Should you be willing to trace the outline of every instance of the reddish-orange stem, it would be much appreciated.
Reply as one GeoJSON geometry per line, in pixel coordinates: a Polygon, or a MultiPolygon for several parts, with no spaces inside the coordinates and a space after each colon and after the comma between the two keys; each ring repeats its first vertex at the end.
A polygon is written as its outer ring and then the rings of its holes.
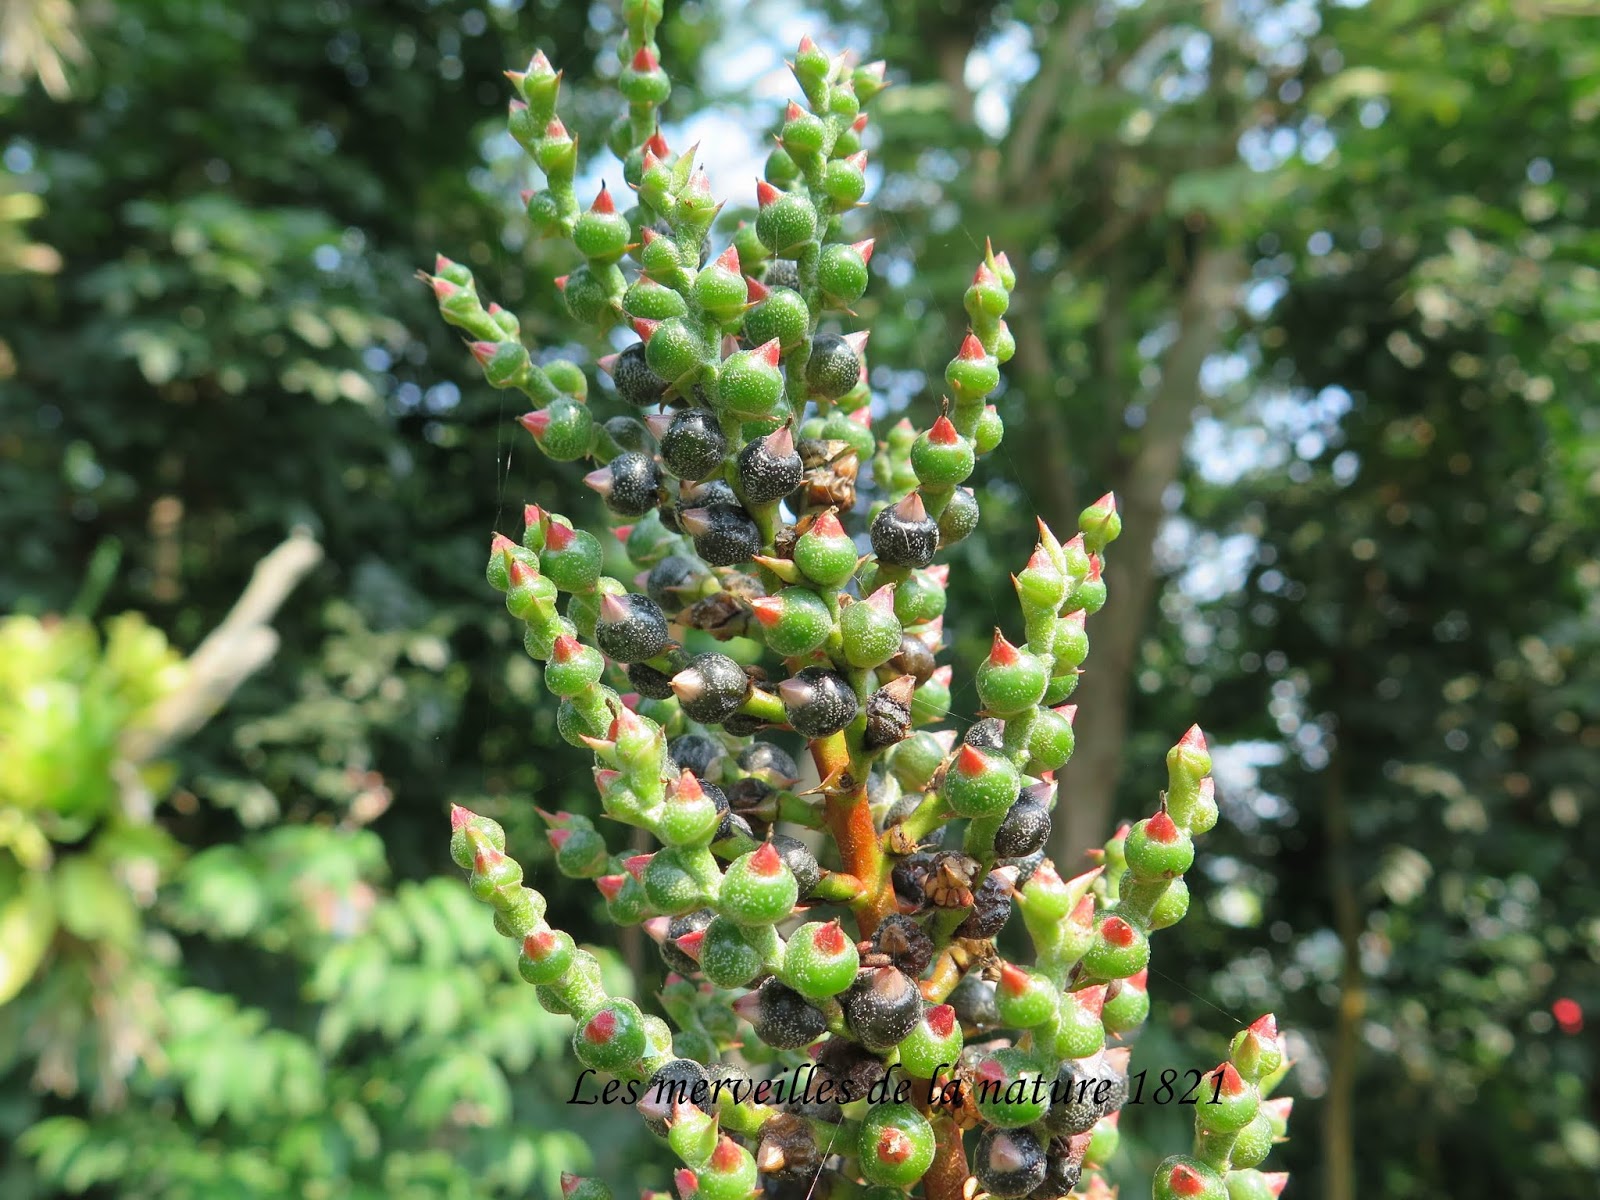
{"type": "Polygon", "coordinates": [[[892,910],[893,896],[885,860],[873,820],[864,779],[858,783],[850,779],[850,755],[843,733],[811,741],[812,757],[825,788],[824,819],[839,849],[843,870],[862,882],[865,890],[852,904],[862,938],[871,936],[882,918],[892,910]]]}

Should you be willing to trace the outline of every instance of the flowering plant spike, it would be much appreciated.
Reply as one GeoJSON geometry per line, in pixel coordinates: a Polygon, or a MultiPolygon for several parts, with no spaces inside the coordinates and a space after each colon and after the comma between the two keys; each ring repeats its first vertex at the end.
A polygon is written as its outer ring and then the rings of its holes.
{"type": "MultiPolygon", "coordinates": [[[[867,331],[853,326],[875,244],[850,230],[866,187],[865,107],[886,84],[882,63],[859,66],[804,39],[791,64],[803,101],[787,104],[748,220],[719,245],[718,204],[692,150],[674,154],[656,124],[671,87],[654,40],[662,0],[628,0],[619,86],[626,108],[609,133],[631,194],[575,195],[576,145],[557,112],[561,76],[541,53],[513,81],[510,127],[545,177],[526,209],[539,235],[570,240],[579,263],[556,283],[569,316],[594,334],[618,415],[596,420],[583,366],[528,350],[513,316],[481,298],[470,270],[442,257],[426,280],[493,387],[520,390],[532,406],[520,422],[550,459],[594,463],[584,482],[601,496],[633,571],[628,582],[603,573],[608,538],[530,505],[519,537],[495,535],[486,569],[558,703],[560,736],[591,751],[604,816],[652,835],[656,849],[636,855],[579,814],[545,814],[560,873],[594,883],[615,923],[643,926],[670,971],[652,1009],[606,992],[596,958],[545,921],[545,898],[526,885],[495,821],[454,808],[450,848],[545,1009],[574,1018],[573,1053],[581,1064],[635,1085],[640,1116],[682,1163],[671,1182],[681,1200],[922,1195],[937,1200],[1111,1194],[1103,1176],[1130,1093],[1129,1045],[1147,1019],[1150,937],[1184,917],[1196,839],[1218,820],[1205,738],[1192,728],[1168,754],[1169,785],[1156,812],[1116,835],[1096,869],[1066,880],[1044,856],[1060,769],[1074,753],[1074,691],[1089,649],[1085,623],[1107,600],[1100,559],[1121,528],[1113,496],[1089,506],[1066,541],[1040,521],[1038,546],[1014,577],[1019,620],[996,631],[975,681],[984,714],[960,738],[948,727],[952,668],[941,664],[948,570],[935,557],[973,532],[980,510],[967,479],[1004,434],[990,397],[1015,346],[1004,319],[1016,278],[1005,256],[988,247],[963,298],[969,327],[946,368],[943,402],[875,434],[867,331]],[[1014,915],[1033,941],[1032,962],[1005,962],[995,941],[1014,915]],[[791,749],[803,742],[816,778],[807,786],[791,749]]],[[[1284,1179],[1256,1170],[1282,1132],[1289,1105],[1265,1099],[1287,1068],[1272,1017],[1245,1028],[1204,1088],[1193,1151],[1160,1165],[1155,1197],[1273,1197],[1284,1179]]],[[[599,1180],[566,1178],[569,1199],[608,1197],[599,1180]]]]}

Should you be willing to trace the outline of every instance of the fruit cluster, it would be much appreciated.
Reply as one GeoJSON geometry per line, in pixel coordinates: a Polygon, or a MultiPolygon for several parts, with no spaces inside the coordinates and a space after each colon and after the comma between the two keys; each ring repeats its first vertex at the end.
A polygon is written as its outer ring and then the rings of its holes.
{"type": "MultiPolygon", "coordinates": [[[[1147,1018],[1149,937],[1184,916],[1195,839],[1217,821],[1205,739],[1193,728],[1168,754],[1169,786],[1157,811],[1112,840],[1098,868],[1065,880],[1045,856],[1060,769],[1074,752],[1072,695],[1089,648],[1085,623],[1107,600],[1100,559],[1121,528],[1111,495],[1083,510],[1077,535],[1062,542],[1041,520],[1038,547],[1015,577],[1021,641],[997,631],[974,680],[983,715],[960,740],[948,729],[952,668],[940,664],[948,571],[934,556],[972,533],[980,514],[968,477],[1004,434],[990,397],[1014,348],[1004,318],[1016,279],[1004,255],[988,250],[963,298],[970,328],[944,374],[948,395],[924,431],[904,420],[876,439],[863,331],[843,331],[867,286],[873,243],[843,233],[866,188],[865,106],[885,85],[882,63],[861,67],[803,40],[791,66],[807,104],[789,103],[755,197],[757,210],[720,251],[711,243],[720,207],[692,151],[673,156],[655,123],[670,88],[654,39],[661,0],[628,0],[619,87],[628,107],[609,135],[634,199],[624,210],[605,189],[583,210],[575,197],[576,144],[556,113],[560,76],[541,54],[514,81],[510,128],[546,176],[526,207],[539,234],[569,238],[583,262],[558,282],[568,314],[616,349],[598,360],[624,412],[597,424],[579,364],[528,352],[512,314],[481,302],[470,270],[441,258],[429,280],[445,320],[467,332],[490,385],[519,390],[536,406],[520,421],[549,458],[596,462],[586,481],[613,515],[613,546],[559,514],[529,505],[518,540],[496,535],[486,570],[556,697],[561,737],[593,752],[601,809],[609,821],[648,832],[659,848],[630,855],[580,814],[545,814],[560,873],[595,884],[613,922],[643,927],[669,969],[657,1016],[603,988],[596,958],[544,921],[545,899],[525,884],[497,823],[456,808],[451,849],[546,1009],[574,1017],[573,1053],[584,1066],[643,1086],[639,1112],[684,1164],[674,1181],[682,1199],[923,1195],[936,1199],[1110,1194],[1096,1168],[1115,1151],[1131,1041],[1147,1018]],[[785,1074],[805,1064],[828,1088],[762,1104],[748,1092],[693,1090],[739,1070],[785,1074]],[[1015,911],[1037,951],[1028,968],[1002,959],[994,942],[1015,911]],[[633,587],[606,572],[608,558],[631,563],[633,587]],[[678,1084],[707,1103],[667,1098],[678,1084]]],[[[1156,1195],[1255,1197],[1279,1185],[1253,1172],[1283,1124],[1258,1097],[1285,1067],[1269,1016],[1240,1036],[1191,1156],[1163,1164],[1156,1195]]],[[[588,1200],[608,1194],[598,1181],[569,1179],[567,1195],[588,1200]]]]}

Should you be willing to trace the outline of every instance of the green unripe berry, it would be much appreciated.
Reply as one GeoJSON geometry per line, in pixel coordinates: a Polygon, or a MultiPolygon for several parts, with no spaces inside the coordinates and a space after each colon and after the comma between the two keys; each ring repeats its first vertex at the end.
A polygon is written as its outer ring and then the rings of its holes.
{"type": "Polygon", "coordinates": [[[559,391],[580,401],[586,399],[588,388],[588,380],[582,369],[577,364],[565,359],[556,359],[543,365],[542,369],[549,380],[559,391]]]}
{"type": "Polygon", "coordinates": [[[958,1062],[963,1043],[963,1034],[954,1008],[947,1003],[927,1008],[916,1026],[899,1044],[900,1066],[917,1079],[932,1079],[942,1067],[947,1072],[958,1062]]]}
{"type": "Polygon", "coordinates": [[[1043,697],[1048,683],[1049,667],[1046,661],[1009,643],[997,628],[994,634],[990,654],[978,670],[976,680],[978,694],[987,711],[1001,717],[1013,716],[1033,709],[1043,697]]]}
{"type": "Polygon", "coordinates": [[[856,154],[847,159],[833,159],[828,162],[823,170],[822,189],[835,212],[842,212],[855,206],[864,195],[866,183],[864,172],[865,154],[856,154]]]}
{"type": "Polygon", "coordinates": [[[793,552],[793,561],[806,577],[821,587],[832,588],[841,586],[853,576],[858,559],[855,544],[831,511],[826,511],[797,539],[793,552]]]}
{"type": "Polygon", "coordinates": [[[1050,1101],[1050,1090],[1047,1082],[1032,1068],[1031,1057],[1018,1049],[1000,1049],[979,1063],[973,1084],[977,1108],[986,1121],[1002,1129],[1015,1129],[1034,1124],[1046,1114],[1050,1101]]]}
{"type": "Polygon", "coordinates": [[[1136,823],[1127,835],[1124,852],[1128,870],[1134,879],[1147,882],[1173,879],[1183,874],[1193,863],[1195,851],[1192,837],[1175,823],[1163,809],[1151,817],[1136,823]]]}
{"type": "Polygon", "coordinates": [[[895,594],[895,615],[903,625],[913,625],[933,620],[945,612],[947,600],[946,589],[942,581],[944,569],[940,568],[941,575],[936,577],[931,570],[915,570],[897,588],[895,594]]]}
{"type": "Polygon", "coordinates": [[[798,885],[795,877],[771,843],[767,842],[757,849],[736,859],[727,869],[718,897],[718,911],[740,925],[758,926],[773,924],[789,915],[798,899],[798,885]]]}
{"type": "Polygon", "coordinates": [[[1287,1177],[1281,1174],[1264,1173],[1254,1169],[1239,1169],[1230,1171],[1226,1178],[1226,1200],[1278,1200],[1287,1177]]]}
{"type": "Polygon", "coordinates": [[[948,748],[940,743],[936,735],[927,731],[919,731],[896,745],[890,753],[888,765],[895,777],[908,792],[921,791],[925,788],[947,756],[948,748]]]}
{"type": "Polygon", "coordinates": [[[1065,710],[1042,708],[1037,711],[1028,733],[1029,773],[1058,770],[1069,761],[1075,749],[1075,733],[1072,723],[1073,708],[1065,710]]]}
{"type": "Polygon", "coordinates": [[[517,965],[519,973],[526,982],[535,985],[554,985],[565,976],[573,963],[576,949],[572,936],[563,931],[545,929],[532,932],[524,938],[517,965]]]}
{"type": "Polygon", "coordinates": [[[1004,315],[1009,305],[1009,295],[1007,289],[987,264],[981,264],[964,296],[964,305],[969,315],[976,323],[981,317],[993,321],[1004,315]]]}
{"type": "Polygon", "coordinates": [[[1200,1160],[1184,1155],[1175,1155],[1164,1160],[1157,1168],[1152,1187],[1152,1200],[1229,1200],[1228,1190],[1221,1176],[1200,1160]]]}
{"type": "MultiPolygon", "coordinates": [[[[1274,1132],[1270,1120],[1263,1114],[1259,1114],[1237,1134],[1229,1152],[1229,1163],[1234,1170],[1254,1168],[1266,1160],[1274,1143],[1274,1132]]],[[[1204,1104],[1208,1098],[1202,1098],[1200,1103],[1204,1104]]]]}
{"type": "Polygon", "coordinates": [[[709,845],[718,828],[722,818],[716,802],[700,785],[698,778],[687,769],[669,787],[664,805],[655,825],[656,835],[669,847],[692,847],[709,845]]]}
{"type": "MultiPolygon", "coordinates": [[[[574,622],[564,617],[558,616],[548,620],[542,618],[531,621],[524,627],[523,644],[525,652],[531,657],[540,661],[547,661],[553,653],[555,641],[562,636],[577,637],[579,632],[574,622]]],[[[579,723],[585,731],[590,731],[591,724],[586,717],[579,723]]],[[[594,727],[590,735],[596,735],[604,730],[594,727]]],[[[575,746],[582,742],[573,742],[575,746]]]]}
{"type": "Polygon", "coordinates": [[[1016,800],[1021,786],[1019,771],[1001,754],[986,754],[972,746],[964,744],[946,773],[941,793],[946,802],[958,816],[973,818],[997,817],[1003,814],[1016,800]]]}
{"type": "Polygon", "coordinates": [[[995,995],[997,1010],[1003,1024],[1021,1029],[1026,1029],[1046,1024],[1055,1017],[1058,1005],[1058,994],[1053,984],[1042,976],[1036,976],[1009,963],[1003,963],[995,995]]]}
{"type": "Polygon", "coordinates": [[[941,546],[947,548],[959,543],[973,532],[980,518],[980,509],[974,490],[959,486],[952,494],[938,520],[939,541],[941,546]]]}
{"type": "Polygon", "coordinates": [[[771,412],[783,393],[783,376],[779,368],[779,345],[775,339],[752,350],[735,352],[721,363],[717,378],[717,396],[720,407],[743,417],[760,417],[771,412]]]}
{"type": "Polygon", "coordinates": [[[818,436],[824,439],[845,441],[864,463],[871,458],[876,448],[876,444],[871,429],[853,420],[844,411],[835,410],[823,421],[818,436]]]}
{"type": "Polygon", "coordinates": [[[863,1119],[857,1143],[857,1159],[863,1176],[872,1184],[907,1189],[923,1176],[931,1165],[935,1151],[935,1135],[926,1117],[910,1104],[884,1103],[872,1107],[863,1119]]]}
{"type": "Polygon", "coordinates": [[[693,294],[701,310],[719,322],[726,323],[742,317],[747,299],[747,284],[741,272],[737,252],[731,248],[695,276],[693,294]]]}
{"type": "Polygon", "coordinates": [[[919,481],[925,484],[943,487],[952,487],[964,482],[972,473],[975,463],[975,452],[973,443],[959,435],[948,417],[941,415],[930,429],[917,438],[910,451],[911,465],[919,481]]]}
{"type": "Polygon", "coordinates": [[[803,587],[791,587],[779,592],[776,596],[760,598],[751,605],[769,648],[782,657],[803,657],[822,646],[831,632],[833,619],[827,605],[815,592],[803,587]]]}
{"type": "Polygon", "coordinates": [[[786,353],[801,345],[808,336],[810,314],[805,302],[798,292],[786,287],[774,287],[745,314],[743,327],[746,339],[755,347],[776,339],[781,349],[786,353]]]}
{"type": "Polygon", "coordinates": [[[836,243],[825,247],[818,264],[818,283],[824,293],[840,305],[847,306],[856,302],[865,292],[870,278],[866,255],[870,253],[872,242],[853,244],[836,243]]]}
{"type": "Polygon", "coordinates": [[[859,669],[870,669],[881,665],[893,657],[900,647],[902,629],[894,613],[894,588],[886,584],[864,600],[842,607],[839,621],[844,657],[850,665],[859,669]]]}
{"type": "Polygon", "coordinates": [[[601,574],[603,562],[603,551],[597,539],[586,531],[578,531],[554,520],[546,534],[546,545],[540,560],[542,571],[559,590],[571,593],[586,593],[593,589],[601,574]]]}
{"type": "Polygon", "coordinates": [[[571,818],[568,824],[551,829],[548,836],[555,851],[556,866],[565,877],[577,879],[593,878],[604,873],[608,862],[608,852],[604,838],[583,817],[571,818]]]}
{"type": "Polygon", "coordinates": [[[855,944],[844,934],[837,921],[824,923],[813,922],[803,925],[789,937],[780,974],[782,981],[809,1000],[824,1000],[843,992],[854,982],[859,966],[859,955],[855,944]]]}
{"type": "Polygon", "coordinates": [[[780,146],[769,152],[764,168],[763,175],[765,181],[777,188],[788,188],[800,178],[802,172],[789,153],[780,146]]]}
{"type": "Polygon", "coordinates": [[[1057,619],[1052,647],[1053,661],[1053,675],[1061,676],[1080,667],[1086,659],[1089,651],[1089,643],[1085,622],[1086,614],[1081,611],[1076,611],[1057,619]]]}
{"type": "Polygon", "coordinates": [[[1105,1031],[1101,1017],[1106,989],[1103,984],[1063,995],[1060,1008],[1060,1019],[1056,1028],[1055,1055],[1062,1059],[1083,1059],[1098,1053],[1105,1046],[1105,1031]]]}
{"type": "Polygon", "coordinates": [[[1100,1017],[1107,1034],[1118,1035],[1130,1033],[1144,1024],[1150,1012],[1150,1004],[1145,975],[1141,972],[1129,978],[1121,980],[1114,993],[1107,997],[1100,1017]]]}
{"type": "Polygon", "coordinates": [[[642,276],[627,288],[622,300],[623,308],[631,317],[657,321],[686,316],[688,311],[687,303],[678,291],[642,276]]]}
{"type": "Polygon", "coordinates": [[[557,697],[569,697],[580,693],[599,680],[604,670],[604,658],[597,650],[566,637],[556,639],[551,657],[546,666],[544,675],[547,688],[557,697]]]}
{"type": "Polygon", "coordinates": [[[490,586],[503,594],[510,586],[510,573],[506,554],[510,552],[511,560],[521,563],[531,571],[540,571],[540,561],[533,549],[520,546],[502,535],[496,534],[492,542],[491,551],[486,568],[486,579],[490,586]]]}
{"type": "Polygon", "coordinates": [[[579,217],[574,227],[572,236],[575,246],[584,257],[594,262],[605,264],[614,263],[621,257],[631,240],[632,232],[626,217],[616,212],[608,192],[603,188],[592,207],[579,217]]]}
{"type": "Polygon", "coordinates": [[[636,1062],[646,1051],[647,1040],[642,1013],[632,1001],[618,998],[588,1016],[573,1034],[573,1050],[584,1066],[603,1071],[615,1071],[636,1062]]]}
{"type": "Polygon", "coordinates": [[[912,709],[913,723],[917,725],[935,724],[943,720],[949,713],[952,700],[950,686],[952,671],[949,666],[937,668],[929,678],[917,686],[913,696],[912,709]]]}
{"type": "Polygon", "coordinates": [[[657,912],[673,916],[706,906],[709,898],[698,876],[690,868],[685,856],[693,852],[669,846],[652,855],[643,872],[642,882],[651,905],[657,912]]]}
{"type": "Polygon", "coordinates": [[[618,76],[618,90],[631,105],[644,106],[658,106],[666,102],[671,92],[670,79],[660,66],[656,54],[647,47],[641,47],[618,76]]]}
{"type": "Polygon", "coordinates": [[[779,139],[783,148],[792,159],[814,156],[823,150],[827,136],[827,126],[821,118],[791,102],[785,114],[785,120],[780,130],[779,139]]]}
{"type": "Polygon", "coordinates": [[[593,417],[587,406],[566,396],[558,396],[544,408],[523,417],[521,422],[529,431],[546,456],[557,462],[575,461],[588,454],[594,435],[593,417]]]}
{"type": "Polygon", "coordinates": [[[484,846],[498,852],[503,852],[506,844],[505,833],[500,824],[491,819],[471,812],[457,805],[451,805],[452,834],[450,851],[452,859],[463,870],[474,870],[477,847],[484,846]]]}
{"type": "Polygon", "coordinates": [[[761,971],[762,955],[745,937],[739,925],[723,916],[718,916],[706,928],[700,947],[700,966],[707,979],[716,986],[729,988],[745,986],[761,971]]]}
{"type": "Polygon", "coordinates": [[[704,366],[704,352],[696,333],[684,318],[672,318],[655,325],[646,344],[646,363],[660,378],[680,388],[704,366]]]}
{"type": "Polygon", "coordinates": [[[999,384],[999,365],[995,358],[986,352],[977,338],[969,334],[956,358],[952,359],[946,370],[946,379],[955,393],[958,400],[979,398],[992,392],[999,384]]]}
{"type": "Polygon", "coordinates": [[[997,448],[1003,440],[1004,432],[1004,422],[994,405],[985,406],[974,427],[973,435],[976,451],[979,455],[987,455],[997,448]]]}
{"type": "Polygon", "coordinates": [[[601,273],[586,265],[577,268],[567,276],[561,292],[569,314],[579,324],[593,326],[609,324],[614,314],[614,296],[611,287],[601,273]]]}
{"type": "Polygon", "coordinates": [[[1145,932],[1119,914],[1113,913],[1099,918],[1093,938],[1081,961],[1086,975],[1091,979],[1106,980],[1126,978],[1147,967],[1150,953],[1148,938],[1145,932]]]}
{"type": "Polygon", "coordinates": [[[1215,1133],[1234,1133],[1246,1127],[1258,1115],[1260,1099],[1257,1089],[1242,1078],[1232,1064],[1225,1062],[1219,1068],[1208,1075],[1204,1086],[1207,1094],[1195,1107],[1196,1128],[1215,1133]]]}
{"type": "Polygon", "coordinates": [[[790,257],[803,246],[815,239],[818,226],[818,215],[812,203],[804,196],[794,192],[780,192],[770,184],[758,184],[759,209],[756,222],[757,235],[770,252],[779,257],[790,257]]]}

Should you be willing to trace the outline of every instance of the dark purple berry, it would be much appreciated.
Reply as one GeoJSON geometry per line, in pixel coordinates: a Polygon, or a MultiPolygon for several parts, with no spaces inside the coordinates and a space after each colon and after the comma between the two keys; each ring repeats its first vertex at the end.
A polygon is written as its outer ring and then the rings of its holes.
{"type": "Polygon", "coordinates": [[[641,1107],[648,1106],[650,1111],[644,1113],[646,1125],[656,1136],[665,1137],[668,1130],[667,1117],[652,1115],[661,1112],[670,1113],[675,1104],[693,1105],[703,1110],[710,1107],[710,1080],[706,1067],[691,1059],[677,1058],[669,1061],[655,1071],[646,1084],[640,1102],[641,1107]]]}
{"type": "Polygon", "coordinates": [[[1122,1080],[1119,1096],[1118,1075],[1101,1058],[1088,1060],[1066,1059],[1058,1067],[1051,1091],[1051,1105],[1042,1122],[1045,1129],[1055,1137],[1068,1137],[1089,1131],[1101,1118],[1118,1108],[1126,1094],[1126,1080],[1122,1080]]]}
{"type": "Polygon", "coordinates": [[[696,553],[710,566],[732,566],[747,562],[761,551],[762,540],[759,528],[744,508],[718,505],[710,508],[700,507],[685,510],[678,515],[681,525],[694,541],[696,553]]]}
{"type": "Polygon", "coordinates": [[[833,1083],[833,1095],[838,1098],[841,1088],[847,1089],[851,1099],[857,1100],[865,1098],[869,1090],[887,1074],[887,1067],[874,1053],[860,1045],[842,1038],[831,1037],[824,1045],[817,1059],[818,1081],[826,1079],[833,1083]]]}
{"type": "Polygon", "coordinates": [[[738,455],[737,466],[740,486],[747,504],[767,504],[783,498],[800,484],[803,474],[802,460],[796,451],[790,428],[786,425],[766,437],[751,440],[738,455]]]}
{"type": "Polygon", "coordinates": [[[675,613],[683,610],[693,593],[703,586],[710,577],[709,571],[700,560],[683,555],[672,554],[663,559],[650,570],[645,582],[645,592],[666,610],[675,613]]]}
{"type": "Polygon", "coordinates": [[[720,653],[710,652],[695,656],[686,667],[673,677],[672,688],[685,714],[692,720],[705,724],[716,724],[734,712],[744,701],[750,690],[750,681],[743,668],[733,659],[720,653]]]}
{"type": "Polygon", "coordinates": [[[661,403],[668,385],[647,365],[645,344],[640,342],[629,346],[616,357],[611,370],[613,382],[620,398],[632,405],[642,408],[661,403]]]}
{"type": "Polygon", "coordinates": [[[740,500],[730,484],[721,477],[691,484],[687,483],[680,487],[680,500],[676,507],[680,515],[685,510],[693,508],[728,507],[740,507],[740,500]]]}
{"type": "Polygon", "coordinates": [[[856,694],[842,675],[826,668],[808,667],[782,683],[778,690],[793,729],[807,738],[825,737],[845,728],[857,715],[859,704],[856,694]]]}
{"type": "Polygon", "coordinates": [[[712,738],[704,734],[683,734],[668,743],[668,753],[674,765],[680,770],[689,770],[702,781],[702,787],[706,777],[711,771],[712,764],[724,753],[722,746],[712,738]]]}
{"type": "Polygon", "coordinates": [[[789,835],[774,833],[770,839],[799,885],[798,899],[804,902],[821,879],[821,869],[812,850],[798,839],[789,835]]]}
{"type": "Polygon", "coordinates": [[[1074,1156],[1067,1141],[1058,1139],[1051,1142],[1047,1149],[1047,1164],[1045,1181],[1034,1194],[1049,1200],[1061,1200],[1069,1195],[1079,1182],[1082,1174],[1081,1157],[1074,1156]]]}
{"type": "Polygon", "coordinates": [[[1006,923],[1012,911],[1010,884],[997,872],[991,872],[974,892],[974,902],[970,913],[956,931],[956,936],[971,939],[984,939],[996,937],[1006,923]]]}
{"type": "Polygon", "coordinates": [[[919,493],[913,491],[897,504],[884,509],[873,522],[870,533],[873,549],[880,562],[893,566],[920,568],[930,565],[938,546],[938,527],[927,514],[919,493]]]}
{"type": "Polygon", "coordinates": [[[915,1026],[922,1013],[922,997],[915,983],[904,972],[892,967],[879,967],[862,971],[853,986],[840,998],[846,1024],[853,1036],[869,1049],[886,1050],[904,1039],[915,1026]]]}
{"type": "Polygon", "coordinates": [[[794,260],[775,258],[767,262],[762,281],[769,288],[784,287],[798,291],[801,287],[798,265],[794,260]]]}
{"type": "Polygon", "coordinates": [[[998,751],[1003,749],[1004,723],[996,718],[986,718],[976,722],[967,730],[962,739],[963,743],[985,751],[998,751]]]}
{"type": "Polygon", "coordinates": [[[647,452],[651,446],[652,438],[646,426],[635,417],[620,415],[608,419],[604,425],[604,429],[620,450],[647,452]]]}
{"type": "Polygon", "coordinates": [[[812,338],[811,352],[805,370],[806,384],[812,393],[828,400],[836,400],[853,390],[859,382],[862,364],[859,348],[865,341],[865,334],[855,334],[847,338],[832,334],[818,334],[812,338]]]}
{"type": "Polygon", "coordinates": [[[952,493],[938,521],[939,544],[943,547],[953,546],[966,538],[977,526],[980,516],[979,504],[972,488],[959,487],[952,493]]]}
{"type": "Polygon", "coordinates": [[[635,663],[657,657],[667,648],[669,637],[666,619],[659,605],[646,596],[634,593],[625,593],[620,595],[608,594],[601,601],[595,631],[596,640],[600,649],[618,663],[635,663]]]}
{"type": "Polygon", "coordinates": [[[965,975],[947,997],[947,1001],[956,1011],[957,1016],[964,1024],[977,1027],[990,1027],[998,1024],[999,1018],[996,1000],[996,984],[984,979],[975,971],[965,975]]]}
{"type": "Polygon", "coordinates": [[[1001,1130],[989,1128],[981,1135],[975,1153],[973,1171],[981,1186],[993,1196],[1005,1200],[1025,1197],[1045,1180],[1047,1168],[1045,1151],[1038,1138],[1026,1129],[1001,1130]]]}
{"type": "Polygon", "coordinates": [[[738,766],[751,774],[770,775],[774,782],[791,782],[799,779],[799,770],[794,758],[781,748],[769,742],[755,742],[741,749],[737,757],[738,766]]]}
{"type": "Polygon", "coordinates": [[[626,668],[626,674],[632,688],[645,698],[656,700],[673,699],[670,676],[643,662],[629,663],[626,668]]]}
{"type": "Polygon", "coordinates": [[[933,651],[922,638],[910,633],[902,635],[899,649],[886,665],[888,669],[903,675],[911,675],[919,686],[927,682],[937,668],[933,651]]]}
{"type": "Polygon", "coordinates": [[[1048,840],[1051,830],[1050,812],[1043,801],[1025,792],[1007,812],[995,836],[994,853],[1002,859],[1013,859],[1026,857],[1039,851],[1048,840]]]}
{"type": "Polygon", "coordinates": [[[934,946],[930,936],[919,922],[905,915],[892,914],[884,918],[873,935],[872,944],[874,951],[888,956],[892,965],[914,978],[920,976],[932,961],[934,946]]]}
{"type": "Polygon", "coordinates": [[[826,1019],[822,1012],[810,1004],[797,992],[773,978],[769,978],[753,996],[747,996],[736,1003],[735,1008],[751,1022],[758,1038],[769,1047],[781,1050],[798,1049],[814,1042],[826,1032],[826,1019]]]}
{"type": "Polygon", "coordinates": [[[675,944],[676,940],[689,934],[703,931],[717,915],[713,908],[701,908],[671,918],[665,937],[658,947],[660,955],[670,970],[686,975],[695,974],[699,969],[698,963],[675,944]]]}
{"type": "Polygon", "coordinates": [[[727,442],[715,414],[705,408],[690,408],[677,413],[659,436],[660,453],[667,470],[681,480],[700,480],[709,478],[721,468],[727,448],[727,442]]]}
{"type": "Polygon", "coordinates": [[[766,723],[761,718],[750,715],[736,713],[722,721],[722,728],[728,734],[735,737],[744,737],[754,735],[766,727],[766,723]]]}
{"type": "Polygon", "coordinates": [[[659,505],[661,483],[659,469],[653,457],[637,451],[628,451],[614,459],[605,467],[590,473],[584,482],[601,494],[608,509],[623,516],[641,516],[659,505]]]}

